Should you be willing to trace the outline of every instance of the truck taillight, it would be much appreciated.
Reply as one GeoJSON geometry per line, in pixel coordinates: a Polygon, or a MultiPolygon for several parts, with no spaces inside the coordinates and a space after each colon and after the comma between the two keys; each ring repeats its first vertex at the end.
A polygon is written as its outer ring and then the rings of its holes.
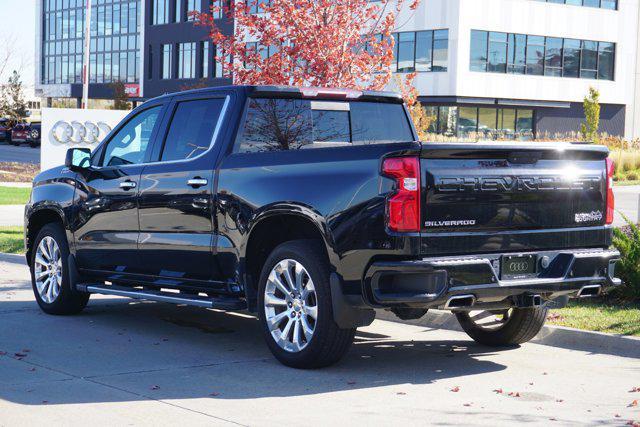
{"type": "Polygon", "coordinates": [[[388,158],[384,160],[382,168],[382,175],[395,179],[397,184],[396,192],[387,198],[387,225],[390,230],[398,232],[420,232],[420,163],[418,157],[399,157],[397,158],[388,158]]]}
{"type": "Polygon", "coordinates": [[[609,225],[613,223],[614,217],[614,212],[615,202],[613,190],[613,178],[615,167],[614,163],[609,157],[606,160],[607,185],[606,214],[606,224],[609,225]]]}

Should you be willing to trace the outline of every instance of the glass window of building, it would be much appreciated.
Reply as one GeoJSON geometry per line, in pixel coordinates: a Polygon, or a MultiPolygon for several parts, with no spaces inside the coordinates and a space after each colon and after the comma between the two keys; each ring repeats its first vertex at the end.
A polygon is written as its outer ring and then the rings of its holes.
{"type": "Polygon", "coordinates": [[[518,34],[510,34],[471,30],[470,71],[521,74],[608,80],[614,80],[615,51],[616,47],[615,43],[580,40],[518,34]]]}
{"type": "Polygon", "coordinates": [[[524,109],[478,107],[436,106],[423,106],[427,115],[433,119],[428,132],[477,140],[491,140],[502,139],[531,140],[534,136],[534,110],[524,109]]]}
{"type": "Polygon", "coordinates": [[[173,46],[170,44],[165,44],[161,46],[161,53],[162,57],[161,60],[162,64],[161,73],[161,79],[171,79],[173,74],[172,70],[173,66],[173,46]]]}
{"type": "Polygon", "coordinates": [[[152,7],[152,25],[158,25],[165,24],[169,23],[169,14],[170,10],[169,5],[169,0],[153,0],[152,7]]]}
{"type": "Polygon", "coordinates": [[[472,30],[471,32],[470,67],[471,71],[487,71],[487,61],[488,39],[488,32],[484,31],[472,30]]]}
{"type": "Polygon", "coordinates": [[[557,38],[547,37],[546,42],[545,57],[544,74],[551,76],[562,76],[562,56],[563,38],[557,38]]]}
{"type": "Polygon", "coordinates": [[[618,0],[536,0],[534,1],[562,4],[599,8],[615,10],[617,9],[618,0]]]}
{"type": "Polygon", "coordinates": [[[185,13],[186,15],[187,20],[192,21],[194,20],[193,13],[194,12],[202,12],[201,7],[201,0],[187,0],[186,9],[185,13]]]}
{"type": "Polygon", "coordinates": [[[434,31],[433,37],[434,41],[433,50],[433,62],[432,71],[437,72],[443,72],[447,71],[448,65],[448,43],[449,33],[447,29],[443,30],[438,30],[434,31]]]}
{"type": "Polygon", "coordinates": [[[598,78],[605,80],[614,80],[614,53],[615,45],[612,43],[599,42],[599,47],[598,72],[598,78]]]}
{"type": "MultiPolygon", "coordinates": [[[[94,2],[92,7],[90,72],[89,77],[91,83],[110,83],[117,81],[132,83],[139,81],[139,66],[135,61],[138,54],[139,32],[139,17],[140,0],[122,0],[102,1],[94,2]],[[126,43],[121,43],[121,38],[127,39],[126,43]],[[123,56],[124,64],[119,60],[123,56]],[[127,70],[121,75],[121,69],[127,70]]],[[[42,70],[42,84],[68,84],[81,83],[83,63],[85,22],[85,3],[81,1],[45,2],[43,11],[42,70]]]]}
{"type": "Polygon", "coordinates": [[[430,31],[421,31],[416,33],[415,58],[415,70],[418,71],[428,72],[432,71],[433,45],[433,33],[430,31]]]}
{"type": "Polygon", "coordinates": [[[200,78],[209,78],[209,73],[210,51],[210,42],[205,41],[200,43],[201,55],[202,60],[202,64],[200,72],[200,78]]]}
{"type": "Polygon", "coordinates": [[[477,132],[478,126],[478,109],[474,107],[459,107],[458,130],[458,136],[469,137],[477,132]]]}
{"type": "Polygon", "coordinates": [[[488,70],[490,72],[499,72],[504,73],[506,72],[507,52],[507,33],[495,32],[489,32],[488,70]]]}
{"type": "Polygon", "coordinates": [[[521,34],[509,34],[508,39],[507,64],[507,72],[513,74],[525,74],[526,70],[526,36],[521,34]]]}
{"type": "Polygon", "coordinates": [[[426,72],[443,72],[448,70],[448,30],[442,30],[411,32],[404,32],[392,34],[395,40],[394,57],[394,61],[392,67],[392,72],[411,72],[415,71],[426,72]]]}
{"type": "Polygon", "coordinates": [[[196,77],[196,42],[192,42],[188,43],[182,43],[178,44],[178,79],[192,79],[196,77]]]}
{"type": "Polygon", "coordinates": [[[397,72],[411,72],[415,70],[415,32],[404,32],[398,34],[397,42],[398,46],[397,50],[398,52],[398,61],[397,72]]]}
{"type": "Polygon", "coordinates": [[[580,66],[581,44],[581,40],[569,39],[564,39],[563,62],[563,77],[571,77],[578,78],[580,75],[580,66]]]}
{"type": "Polygon", "coordinates": [[[530,75],[543,75],[544,67],[544,56],[545,42],[544,37],[536,36],[527,36],[527,47],[526,62],[527,66],[526,73],[530,75]]]}
{"type": "Polygon", "coordinates": [[[598,47],[598,42],[588,41],[582,41],[581,70],[581,77],[596,79],[597,75],[598,47]]]}

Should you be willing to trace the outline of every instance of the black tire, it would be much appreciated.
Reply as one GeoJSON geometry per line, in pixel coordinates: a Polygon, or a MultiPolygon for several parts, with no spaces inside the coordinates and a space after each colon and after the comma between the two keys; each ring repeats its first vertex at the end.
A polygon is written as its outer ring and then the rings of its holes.
{"type": "Polygon", "coordinates": [[[545,307],[535,307],[531,308],[513,308],[508,321],[501,328],[494,330],[490,330],[479,327],[471,318],[467,312],[461,312],[455,314],[463,330],[473,339],[477,342],[485,345],[497,347],[508,347],[515,346],[529,341],[537,335],[545,323],[548,309],[545,307]]]}
{"type": "Polygon", "coordinates": [[[69,248],[64,229],[60,224],[52,223],[44,226],[39,232],[33,244],[30,267],[32,287],[36,300],[41,309],[46,313],[54,315],[72,315],[81,312],[86,306],[89,300],[90,294],[77,291],[71,289],[68,260],[69,252],[69,248]],[[35,269],[37,249],[41,241],[47,237],[51,237],[58,244],[61,256],[62,272],[62,281],[58,297],[50,303],[43,300],[38,291],[36,283],[35,269]]]}
{"type": "Polygon", "coordinates": [[[259,318],[262,325],[266,342],[273,355],[283,364],[290,367],[301,369],[314,369],[329,366],[339,361],[346,353],[353,342],[356,329],[341,329],[334,321],[329,277],[330,273],[330,268],[320,242],[313,240],[297,240],[284,243],[275,248],[270,255],[264,265],[260,277],[258,303],[259,318]],[[317,318],[313,335],[304,348],[297,352],[290,352],[279,346],[272,335],[266,319],[265,304],[265,291],[271,270],[280,262],[289,259],[302,264],[307,271],[315,287],[317,311],[317,318]]]}

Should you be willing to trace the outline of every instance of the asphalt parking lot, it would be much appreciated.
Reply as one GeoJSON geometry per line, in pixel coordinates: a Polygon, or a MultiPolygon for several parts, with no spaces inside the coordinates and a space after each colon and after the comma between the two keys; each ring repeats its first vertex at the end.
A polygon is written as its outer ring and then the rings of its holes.
{"type": "Polygon", "coordinates": [[[640,359],[533,344],[502,352],[472,343],[465,334],[379,320],[358,333],[356,342],[344,361],[335,367],[314,371],[301,371],[283,367],[272,358],[262,340],[256,319],[241,313],[227,313],[107,297],[94,298],[83,314],[73,317],[53,317],[41,313],[34,302],[22,257],[0,254],[0,425],[107,425],[225,425],[319,425],[353,423],[375,425],[403,424],[420,425],[491,425],[519,423],[565,425],[625,425],[630,419],[640,419],[640,408],[631,405],[640,395],[629,390],[640,385],[640,359]]]}
{"type": "Polygon", "coordinates": [[[40,147],[32,148],[29,145],[23,144],[19,146],[12,146],[5,142],[0,142],[0,162],[9,162],[32,163],[40,163],[40,147]]]}

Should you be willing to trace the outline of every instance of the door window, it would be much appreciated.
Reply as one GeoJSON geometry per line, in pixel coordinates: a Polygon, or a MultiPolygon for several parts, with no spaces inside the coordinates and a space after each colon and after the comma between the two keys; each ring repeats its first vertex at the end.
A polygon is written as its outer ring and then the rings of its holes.
{"type": "Polygon", "coordinates": [[[226,99],[220,98],[213,98],[179,102],[171,122],[161,157],[161,161],[183,160],[193,158],[205,152],[212,146],[214,134],[226,99]]]}
{"type": "Polygon", "coordinates": [[[143,163],[149,144],[151,136],[160,114],[162,107],[158,106],[146,110],[133,117],[125,126],[121,128],[113,138],[106,144],[102,166],[117,166],[143,163]]]}

